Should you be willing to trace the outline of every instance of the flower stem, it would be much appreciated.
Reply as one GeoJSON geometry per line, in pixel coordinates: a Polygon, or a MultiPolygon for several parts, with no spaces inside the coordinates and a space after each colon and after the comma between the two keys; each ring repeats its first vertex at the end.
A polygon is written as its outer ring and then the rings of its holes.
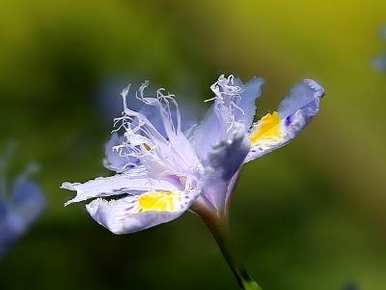
{"type": "Polygon", "coordinates": [[[195,207],[194,211],[199,214],[202,219],[209,229],[212,235],[216,241],[227,263],[235,277],[239,286],[240,286],[242,290],[263,290],[250,276],[243,265],[237,260],[236,256],[232,250],[231,243],[229,237],[229,229],[227,220],[224,216],[223,219],[213,212],[201,207],[195,207]]]}

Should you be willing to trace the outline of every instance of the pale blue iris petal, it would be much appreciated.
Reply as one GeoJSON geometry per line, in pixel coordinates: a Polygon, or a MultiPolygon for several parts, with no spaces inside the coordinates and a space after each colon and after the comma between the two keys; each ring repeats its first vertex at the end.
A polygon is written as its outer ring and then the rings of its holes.
{"type": "Polygon", "coordinates": [[[236,102],[237,106],[243,111],[237,110],[235,112],[235,116],[238,121],[244,124],[247,129],[252,125],[256,111],[256,99],[260,97],[262,92],[262,87],[264,83],[264,80],[260,78],[254,78],[244,85],[239,79],[238,81],[243,90],[241,94],[241,98],[236,102]]]}
{"type": "MultiPolygon", "coordinates": [[[[113,118],[122,115],[122,99],[120,96],[121,91],[127,86],[127,83],[122,81],[107,81],[102,88],[100,96],[98,101],[101,108],[105,115],[108,122],[112,122],[113,118]]],[[[127,97],[127,103],[130,108],[138,112],[142,113],[159,128],[156,128],[162,130],[162,125],[161,118],[159,112],[156,108],[147,105],[143,103],[143,102],[136,98],[136,94],[135,90],[131,90],[127,97]]]]}
{"type": "MultiPolygon", "coordinates": [[[[188,104],[182,105],[179,104],[179,113],[174,106],[170,107],[171,118],[175,126],[177,123],[177,114],[180,114],[181,118],[180,123],[181,131],[186,132],[196,125],[197,121],[194,114],[195,108],[192,106],[188,106],[188,104]]],[[[153,125],[162,136],[166,137],[167,135],[165,129],[159,107],[145,104],[142,103],[140,109],[139,107],[138,112],[144,115],[153,125]]],[[[130,106],[130,102],[128,105],[130,106]]]]}
{"type": "MultiPolygon", "coordinates": [[[[162,136],[167,137],[164,121],[161,112],[161,104],[156,101],[157,90],[152,89],[148,86],[148,82],[141,85],[137,92],[135,89],[131,89],[126,97],[127,105],[130,109],[139,113],[146,117],[155,128],[162,136]],[[140,90],[143,95],[140,96],[142,99],[136,97],[140,90]],[[143,101],[143,98],[148,100],[152,99],[152,102],[146,103],[143,101]],[[146,91],[141,89],[142,86],[147,89],[146,91]]],[[[170,107],[169,106],[171,118],[173,125],[177,127],[177,123],[180,122],[179,126],[180,126],[182,132],[189,130],[193,125],[197,123],[196,119],[194,115],[195,108],[187,103],[183,105],[179,105],[178,110],[172,103],[170,107]]],[[[122,103],[120,103],[121,107],[122,109],[122,103]]]]}
{"type": "Polygon", "coordinates": [[[61,188],[69,190],[76,191],[76,196],[72,199],[66,202],[65,205],[68,205],[72,203],[84,201],[88,199],[100,197],[115,196],[125,194],[129,194],[133,192],[139,192],[159,190],[166,191],[173,191],[178,190],[178,184],[174,184],[168,180],[155,179],[148,177],[146,172],[141,172],[139,167],[130,170],[124,173],[108,177],[101,177],[82,183],[72,183],[66,182],[62,184],[61,188]]]}
{"type": "MultiPolygon", "coordinates": [[[[105,153],[104,166],[108,169],[115,172],[120,173],[131,168],[140,164],[140,160],[137,158],[125,155],[124,155],[117,150],[112,149],[116,146],[122,144],[123,140],[123,136],[119,136],[118,133],[114,132],[111,137],[109,141],[105,144],[105,153]]],[[[127,154],[130,152],[123,152],[127,154]]]]}
{"type": "Polygon", "coordinates": [[[214,105],[212,105],[205,115],[203,120],[195,129],[190,139],[191,142],[194,147],[197,154],[201,160],[206,160],[209,153],[215,145],[219,143],[223,138],[224,133],[226,128],[224,124],[220,122],[214,110],[214,105]]]}
{"type": "Polygon", "coordinates": [[[307,79],[290,90],[290,95],[283,99],[278,108],[278,111],[282,119],[290,118],[293,115],[300,110],[306,119],[307,121],[317,114],[319,111],[319,106],[320,100],[324,94],[324,90],[317,82],[307,79]]]}
{"type": "Polygon", "coordinates": [[[234,124],[226,124],[224,120],[234,120],[231,122],[243,124],[247,131],[253,122],[256,109],[256,100],[261,94],[262,87],[264,83],[263,79],[259,78],[255,78],[244,85],[240,79],[221,76],[215,87],[218,91],[215,94],[221,94],[216,96],[214,103],[207,112],[204,118],[195,129],[190,139],[196,150],[201,160],[206,160],[213,147],[226,140],[229,129],[234,124]]]}
{"type": "Polygon", "coordinates": [[[319,113],[321,99],[324,95],[324,91],[323,87],[313,80],[307,79],[290,90],[290,95],[283,99],[279,106],[278,111],[281,120],[280,123],[281,137],[277,139],[264,139],[252,145],[249,153],[245,160],[245,163],[267,154],[279,148],[284,146],[297,136],[310,121],[313,117],[319,113]]]}
{"type": "Polygon", "coordinates": [[[228,140],[226,140],[215,146],[212,150],[209,155],[208,162],[207,166],[213,171],[213,174],[225,180],[229,180],[239,168],[243,161],[250,148],[250,144],[248,139],[243,128],[237,128],[228,140]]]}
{"type": "Polygon", "coordinates": [[[130,196],[116,200],[108,201],[101,199],[96,199],[86,205],[86,208],[91,217],[98,223],[106,228],[115,234],[127,234],[136,232],[150,228],[160,224],[169,222],[181,216],[190,207],[192,200],[190,200],[180,210],[172,212],[148,212],[132,213],[135,203],[134,197],[130,196]]]}
{"type": "Polygon", "coordinates": [[[225,206],[226,194],[228,185],[233,176],[238,172],[246,157],[250,149],[250,144],[242,124],[239,127],[234,129],[229,139],[222,142],[213,148],[209,155],[208,162],[206,165],[207,169],[203,191],[205,198],[210,201],[215,208],[221,209],[225,206]]]}
{"type": "Polygon", "coordinates": [[[220,211],[225,208],[226,196],[227,186],[227,182],[226,182],[220,178],[212,176],[208,176],[206,179],[205,185],[204,185],[202,193],[202,197],[204,197],[206,201],[210,203],[212,207],[218,211],[220,211]]]}
{"type": "Polygon", "coordinates": [[[241,167],[239,167],[239,170],[233,174],[232,178],[226,181],[220,178],[210,177],[207,178],[203,192],[200,198],[200,202],[204,202],[208,203],[218,212],[226,212],[229,207],[229,204],[231,200],[232,195],[234,191],[234,188],[238,179],[241,167]]]}

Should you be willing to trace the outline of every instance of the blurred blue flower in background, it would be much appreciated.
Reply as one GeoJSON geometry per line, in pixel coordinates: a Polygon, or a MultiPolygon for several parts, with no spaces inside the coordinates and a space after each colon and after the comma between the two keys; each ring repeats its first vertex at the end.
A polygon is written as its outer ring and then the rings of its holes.
{"type": "Polygon", "coordinates": [[[378,70],[384,72],[386,72],[386,54],[383,54],[377,57],[373,60],[373,66],[378,70]]]}
{"type": "Polygon", "coordinates": [[[13,149],[10,145],[7,151],[0,160],[0,258],[4,256],[16,241],[20,239],[31,225],[40,215],[45,207],[46,201],[39,186],[34,182],[30,180],[29,176],[37,170],[37,165],[33,163],[29,164],[25,170],[17,177],[11,187],[11,188],[8,187],[6,181],[6,171],[13,149]]]}
{"type": "MultiPolygon", "coordinates": [[[[373,59],[372,63],[375,68],[380,71],[385,72],[386,72],[386,52],[383,53],[373,59]]],[[[386,25],[380,29],[379,35],[382,40],[385,44],[386,46],[386,25]]]]}
{"type": "Polygon", "coordinates": [[[351,282],[349,283],[342,288],[342,290],[360,290],[359,286],[355,283],[353,282],[351,282]]]}
{"type": "Polygon", "coordinates": [[[385,41],[386,41],[386,25],[384,25],[380,30],[379,34],[381,38],[385,41]]]}

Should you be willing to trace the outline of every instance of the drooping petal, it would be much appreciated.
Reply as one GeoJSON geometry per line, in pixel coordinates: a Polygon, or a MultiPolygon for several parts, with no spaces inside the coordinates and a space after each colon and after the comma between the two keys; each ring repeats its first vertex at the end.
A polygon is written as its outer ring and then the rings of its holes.
{"type": "Polygon", "coordinates": [[[285,98],[280,104],[277,113],[276,111],[271,114],[266,115],[255,124],[250,133],[251,149],[245,161],[248,162],[285,145],[291,140],[296,137],[309,122],[319,111],[320,105],[320,101],[324,94],[324,89],[314,80],[306,79],[291,90],[289,96],[285,98]]]}
{"type": "Polygon", "coordinates": [[[239,170],[250,149],[250,143],[243,125],[239,124],[233,131],[229,139],[226,140],[215,146],[209,154],[208,164],[205,165],[207,169],[205,179],[205,184],[203,188],[203,195],[207,200],[211,202],[212,206],[219,210],[224,208],[227,197],[226,195],[229,182],[239,170]]]}
{"type": "Polygon", "coordinates": [[[143,193],[139,195],[129,196],[116,200],[107,201],[101,198],[95,199],[85,207],[94,220],[115,234],[127,234],[143,230],[175,219],[182,215],[189,208],[191,204],[197,196],[198,192],[164,191],[155,191],[143,193]]]}
{"type": "Polygon", "coordinates": [[[146,173],[142,172],[136,168],[127,172],[109,177],[100,177],[84,183],[72,183],[66,182],[61,185],[61,188],[71,190],[77,192],[76,196],[72,199],[65,203],[66,206],[72,203],[86,200],[92,198],[102,197],[134,193],[140,191],[150,191],[154,190],[173,191],[178,190],[178,184],[173,184],[172,182],[165,180],[154,179],[147,176],[146,173]]]}
{"type": "Polygon", "coordinates": [[[242,124],[248,130],[252,123],[256,109],[255,101],[261,94],[261,88],[264,82],[261,78],[255,78],[244,84],[238,79],[231,75],[227,77],[221,75],[211,88],[215,95],[213,99],[207,101],[214,100],[214,103],[208,111],[203,120],[194,130],[191,140],[201,160],[206,160],[212,148],[228,138],[228,134],[236,124],[242,124]]]}

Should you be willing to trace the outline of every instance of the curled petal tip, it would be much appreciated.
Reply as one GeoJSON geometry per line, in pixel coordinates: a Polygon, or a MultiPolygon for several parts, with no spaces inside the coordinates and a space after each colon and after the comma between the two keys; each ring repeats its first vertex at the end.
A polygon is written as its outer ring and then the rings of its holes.
{"type": "Polygon", "coordinates": [[[61,184],[60,188],[63,189],[72,190],[72,191],[76,190],[75,188],[75,184],[73,183],[67,182],[65,182],[61,184]]]}
{"type": "Polygon", "coordinates": [[[289,95],[283,99],[276,112],[266,115],[257,122],[252,129],[250,137],[252,148],[250,154],[246,157],[246,162],[255,159],[287,144],[290,140],[294,139],[311,120],[314,117],[319,113],[320,107],[320,102],[325,92],[323,87],[317,82],[311,79],[305,79],[291,89],[289,95]]]}
{"type": "Polygon", "coordinates": [[[317,97],[322,98],[324,96],[325,92],[324,88],[317,82],[315,80],[309,79],[304,79],[303,83],[304,82],[307,85],[315,92],[317,97]]]}
{"type": "MultiPolygon", "coordinates": [[[[75,183],[65,182],[60,186],[61,189],[65,189],[73,191],[76,191],[75,185],[76,185],[75,183]]],[[[64,207],[66,207],[71,204],[75,202],[76,202],[76,198],[74,198],[64,203],[64,207]]]]}

